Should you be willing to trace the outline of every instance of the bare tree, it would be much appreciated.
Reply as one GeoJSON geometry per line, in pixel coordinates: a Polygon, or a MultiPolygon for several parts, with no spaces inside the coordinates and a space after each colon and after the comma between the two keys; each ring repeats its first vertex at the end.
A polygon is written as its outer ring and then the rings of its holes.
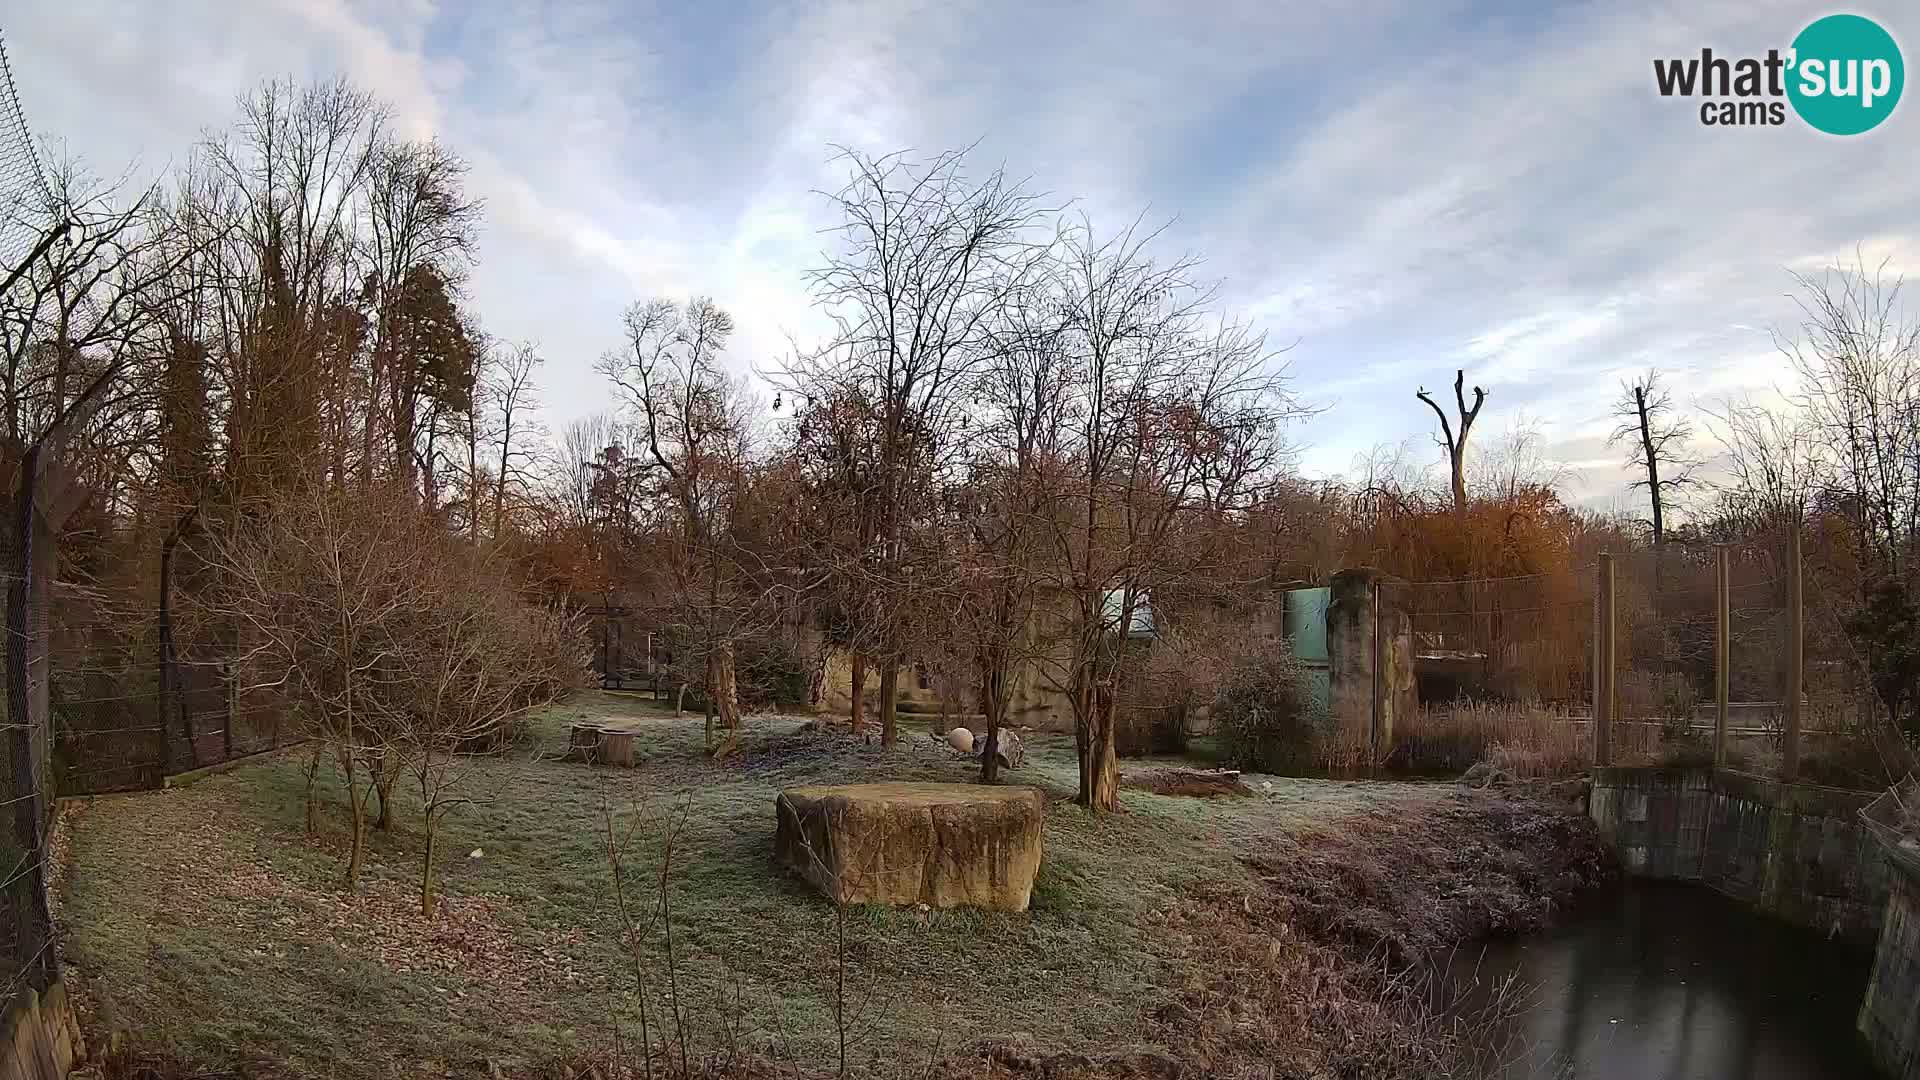
{"type": "Polygon", "coordinates": [[[1800,383],[1792,401],[1814,434],[1822,487],[1843,497],[1857,542],[1877,572],[1896,577],[1905,576],[1920,545],[1920,321],[1905,316],[1901,303],[1902,280],[1858,262],[1853,267],[1830,270],[1819,278],[1795,275],[1804,318],[1796,338],[1781,337],[1778,344],[1800,383]]]}
{"type": "Polygon", "coordinates": [[[1619,422],[1609,437],[1609,445],[1627,444],[1629,464],[1643,474],[1629,485],[1648,492],[1653,543],[1657,552],[1664,547],[1667,533],[1666,521],[1675,494],[1695,484],[1700,461],[1688,446],[1696,433],[1691,419],[1677,413],[1671,396],[1658,369],[1651,369],[1641,377],[1623,384],[1612,414],[1619,422]]]}
{"type": "Polygon", "coordinates": [[[736,644],[743,636],[776,617],[765,593],[742,559],[732,529],[750,463],[750,424],[744,392],[723,370],[720,359],[734,328],[732,317],[704,297],[683,306],[662,299],[634,304],[625,315],[626,351],[603,357],[597,368],[609,377],[635,415],[639,446],[669,515],[656,530],[667,593],[665,609],[671,620],[693,632],[692,646],[703,668],[709,730],[717,719],[722,735],[710,745],[716,754],[730,751],[738,739],[740,718],[735,663],[736,644]]]}
{"type": "Polygon", "coordinates": [[[1732,515],[1744,532],[1757,532],[1787,523],[1796,528],[1803,521],[1822,482],[1818,434],[1803,415],[1767,406],[1747,397],[1725,399],[1707,414],[1709,427],[1723,448],[1721,460],[1730,476],[1720,493],[1720,516],[1732,515]]]}
{"type": "Polygon", "coordinates": [[[383,769],[394,760],[387,752],[406,721],[413,687],[386,674],[407,669],[413,633],[430,620],[435,608],[435,535],[403,492],[371,492],[350,497],[336,490],[276,501],[259,519],[211,532],[212,556],[221,571],[222,589],[212,601],[219,616],[240,623],[252,648],[238,663],[259,676],[256,685],[281,689],[297,703],[314,739],[331,748],[347,788],[352,836],[345,881],[355,888],[362,868],[367,808],[383,769]]]}
{"type": "Polygon", "coordinates": [[[416,778],[426,815],[428,850],[422,872],[423,907],[431,910],[434,829],[452,805],[457,752],[498,731],[510,719],[579,685],[582,665],[578,639],[568,622],[527,607],[468,545],[458,544],[406,489],[386,485],[364,493],[329,487],[274,501],[252,520],[231,522],[209,532],[211,558],[221,573],[220,587],[200,595],[219,618],[240,622],[251,647],[236,663],[256,679],[251,688],[272,687],[285,694],[317,743],[330,749],[347,788],[351,842],[345,874],[349,888],[357,885],[363,865],[368,804],[377,795],[388,806],[378,787],[404,768],[416,778]]]}
{"type": "Polygon", "coordinates": [[[784,390],[819,402],[846,395],[870,404],[877,425],[870,477],[872,514],[840,568],[863,599],[853,608],[875,624],[870,636],[880,668],[880,711],[883,743],[894,742],[898,671],[904,656],[899,610],[916,585],[908,533],[927,511],[934,476],[949,466],[959,446],[958,429],[967,412],[970,381],[990,355],[985,325],[1009,294],[1032,276],[1044,251],[1043,216],[1037,197],[996,169],[976,181],[967,174],[964,151],[943,153],[921,163],[902,153],[877,157],[846,150],[841,155],[851,174],[848,184],[830,197],[841,216],[841,248],[810,274],[817,303],[836,322],[837,332],[828,346],[794,363],[780,376],[784,390]]]}
{"type": "Polygon", "coordinates": [[[1464,392],[1464,369],[1456,370],[1456,378],[1453,385],[1458,426],[1457,434],[1446,413],[1423,386],[1417,390],[1416,397],[1427,404],[1437,417],[1442,432],[1436,440],[1448,456],[1451,492],[1456,516],[1464,519],[1467,505],[1466,472],[1466,453],[1470,431],[1482,408],[1488,392],[1477,385],[1473,387],[1474,401],[1470,408],[1466,403],[1464,392]]]}
{"type": "Polygon", "coordinates": [[[1138,633],[1152,631],[1154,605],[1185,583],[1210,576],[1189,526],[1235,512],[1256,497],[1256,482],[1280,460],[1279,422],[1302,411],[1285,390],[1282,370],[1261,334],[1206,316],[1214,291],[1194,283],[1192,259],[1157,264],[1147,249],[1153,233],[1130,229],[1104,241],[1084,221],[1066,232],[1055,276],[1068,381],[1064,394],[1061,447],[1065,464],[1047,521],[1055,557],[1054,586],[1064,601],[1063,638],[1045,662],[1072,702],[1080,762],[1079,801],[1096,810],[1117,806],[1118,776],[1114,735],[1116,696],[1129,665],[1138,663],[1138,633]]]}

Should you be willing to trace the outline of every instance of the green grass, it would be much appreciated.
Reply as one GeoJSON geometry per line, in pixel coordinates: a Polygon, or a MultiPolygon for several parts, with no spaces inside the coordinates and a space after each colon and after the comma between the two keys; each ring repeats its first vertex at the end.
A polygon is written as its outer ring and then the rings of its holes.
{"type": "MultiPolygon", "coordinates": [[[[678,829],[669,891],[682,1000],[702,1043],[715,1047],[723,1019],[743,1020],[746,1046],[775,1057],[830,1061],[833,977],[839,964],[833,907],[771,862],[775,794],[791,784],[892,779],[970,781],[974,767],[916,729],[890,750],[796,733],[802,718],[752,718],[741,754],[724,763],[704,756],[700,716],[678,720],[644,699],[593,692],[534,720],[531,746],[467,764],[460,790],[472,798],[442,825],[439,870],[446,907],[430,920],[417,912],[421,835],[417,799],[402,799],[393,833],[375,834],[360,895],[342,890],[347,814],[339,781],[324,771],[322,835],[305,837],[303,764],[297,752],[173,790],[95,800],[68,820],[60,916],[67,932],[65,953],[100,1021],[160,1050],[212,1064],[276,1062],[287,1074],[346,1078],[502,1069],[508,1074],[609,1052],[616,1020],[631,1039],[638,1003],[603,845],[606,817],[637,838],[627,860],[633,889],[649,887],[672,822],[678,829]],[[647,719],[636,769],[594,768],[562,759],[568,722],[597,715],[647,719]]],[[[1092,816],[1071,803],[1075,772],[1071,739],[1037,735],[1015,780],[1050,794],[1043,861],[1028,914],[856,909],[847,915],[847,965],[863,1054],[892,1060],[918,1053],[945,1027],[950,1051],[988,1036],[1020,1035],[1059,1049],[1128,1044],[1144,1038],[1140,1021],[1181,983],[1180,950],[1155,926],[1183,888],[1247,879],[1239,857],[1276,835],[1382,805],[1435,798],[1425,786],[1248,777],[1259,798],[1202,800],[1124,791],[1124,813],[1092,816]]],[[[655,982],[665,978],[658,930],[646,940],[655,982]]]]}

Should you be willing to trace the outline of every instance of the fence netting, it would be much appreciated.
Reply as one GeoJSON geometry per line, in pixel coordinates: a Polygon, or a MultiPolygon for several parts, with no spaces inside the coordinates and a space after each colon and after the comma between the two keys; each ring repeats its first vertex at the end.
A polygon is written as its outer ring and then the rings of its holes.
{"type": "Polygon", "coordinates": [[[159,633],[157,582],[148,578],[120,588],[64,580],[53,587],[49,615],[49,705],[52,742],[51,786],[58,795],[85,795],[159,787],[166,776],[210,766],[278,747],[287,739],[286,710],[277,687],[262,685],[246,662],[235,628],[205,618],[180,596],[173,597],[175,632],[173,675],[167,678],[159,633]]]}
{"type": "MultiPolygon", "coordinates": [[[[1727,765],[1771,776],[1781,773],[1795,631],[1791,605],[1791,539],[1782,532],[1725,544],[1678,542],[1613,554],[1614,713],[1610,727],[1611,757],[1617,763],[1701,764],[1711,761],[1717,716],[1718,562],[1727,561],[1727,765]]],[[[1592,759],[1601,570],[1597,561],[1547,573],[1450,581],[1394,582],[1382,587],[1382,600],[1407,614],[1421,714],[1397,734],[1398,764],[1444,770],[1468,767],[1492,753],[1520,771],[1555,772],[1592,759]]],[[[1800,779],[1865,788],[1881,787],[1897,770],[1876,765],[1872,726],[1880,714],[1846,626],[1845,600],[1824,587],[1815,564],[1802,570],[1800,779]]]]}

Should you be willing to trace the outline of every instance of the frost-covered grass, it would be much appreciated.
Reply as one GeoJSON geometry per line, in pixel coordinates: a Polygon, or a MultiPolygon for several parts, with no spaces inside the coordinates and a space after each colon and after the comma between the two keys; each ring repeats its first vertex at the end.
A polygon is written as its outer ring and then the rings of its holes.
{"type": "MultiPolygon", "coordinates": [[[[804,717],[751,717],[740,753],[719,763],[703,754],[701,718],[676,719],[639,697],[591,693],[535,719],[530,742],[499,758],[473,760],[459,788],[472,799],[441,826],[439,913],[421,917],[416,889],[423,846],[416,802],[403,798],[392,833],[376,835],[360,893],[344,892],[345,809],[340,785],[323,769],[320,834],[305,835],[303,758],[299,750],[176,790],[104,798],[67,807],[60,909],[68,966],[80,979],[99,1034],[122,1029],[134,1046],[248,1074],[347,1077],[546,1073],[562,1062],[602,1059],[637,1034],[638,999],[606,856],[606,827],[633,838],[626,859],[631,890],[652,894],[670,834],[674,853],[667,881],[679,1002],[701,1044],[830,1067],[835,1060],[834,985],[844,963],[857,1062],[895,1062],[1009,1035],[1061,1050],[1150,1044],[1150,1017],[1194,981],[1193,951],[1165,921],[1183,895],[1254,887],[1246,858],[1281,838],[1378,811],[1414,815],[1452,794],[1437,786],[1249,777],[1257,797],[1201,800],[1124,791],[1124,813],[1092,816],[1071,803],[1075,762],[1069,737],[1032,736],[1026,763],[1009,778],[1049,794],[1045,855],[1027,914],[852,910],[841,950],[833,907],[772,864],[775,795],[787,785],[878,780],[972,780],[973,766],[918,729],[892,749],[800,730],[804,717]],[[563,760],[569,722],[598,714],[643,721],[636,768],[598,768],[563,760]]],[[[644,936],[655,1026],[666,1010],[663,924],[644,936]]]]}

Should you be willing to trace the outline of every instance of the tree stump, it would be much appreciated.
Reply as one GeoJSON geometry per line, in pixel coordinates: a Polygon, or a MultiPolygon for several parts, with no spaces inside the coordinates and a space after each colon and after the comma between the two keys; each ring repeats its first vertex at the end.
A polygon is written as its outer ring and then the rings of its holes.
{"type": "Polygon", "coordinates": [[[588,763],[597,762],[602,733],[599,726],[594,724],[573,724],[570,729],[569,757],[588,763]]]}
{"type": "Polygon", "coordinates": [[[571,725],[568,757],[590,764],[601,764],[630,767],[635,763],[635,731],[616,725],[590,722],[571,725]]]}
{"type": "Polygon", "coordinates": [[[1045,796],[1036,788],[923,783],[790,787],[777,798],[776,856],[838,904],[924,905],[937,908],[968,906],[1007,911],[1026,911],[1041,857],[1045,796]]]}
{"type": "Polygon", "coordinates": [[[598,750],[601,763],[611,765],[630,767],[634,765],[634,732],[606,730],[602,732],[598,750]]]}

